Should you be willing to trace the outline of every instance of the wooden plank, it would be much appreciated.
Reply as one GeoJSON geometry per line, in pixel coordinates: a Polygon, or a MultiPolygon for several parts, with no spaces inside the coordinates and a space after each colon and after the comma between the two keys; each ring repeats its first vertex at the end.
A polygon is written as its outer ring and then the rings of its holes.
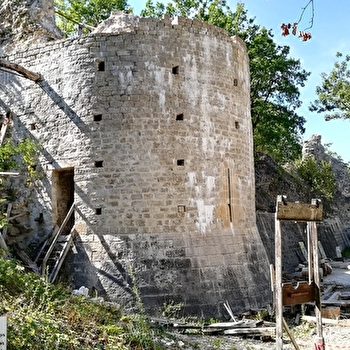
{"type": "MultiPolygon", "coordinates": [[[[302,320],[309,322],[313,322],[316,323],[317,321],[316,317],[315,316],[311,316],[303,315],[302,318],[302,320]]],[[[334,324],[332,325],[338,324],[338,320],[325,318],[322,318],[322,323],[325,324],[334,324]]]]}
{"type": "Polygon", "coordinates": [[[318,246],[319,252],[321,259],[327,259],[327,257],[325,251],[321,242],[319,240],[318,242],[318,246]]]}
{"type": "Polygon", "coordinates": [[[329,301],[338,301],[338,300],[340,293],[339,291],[335,292],[326,300],[329,301]]]}
{"type": "Polygon", "coordinates": [[[40,272],[38,267],[30,258],[27,254],[16,245],[12,246],[12,247],[23,262],[33,271],[38,275],[40,275],[40,272]]]}
{"type": "Polygon", "coordinates": [[[321,221],[322,219],[323,206],[321,205],[306,204],[302,203],[284,202],[277,202],[277,219],[280,220],[304,222],[317,221],[321,221]]]}
{"type": "Polygon", "coordinates": [[[221,328],[225,329],[242,328],[256,328],[257,324],[257,321],[251,320],[240,320],[242,321],[232,322],[222,322],[210,324],[210,325],[206,327],[210,328],[221,328]]]}
{"type": "Polygon", "coordinates": [[[276,276],[273,264],[270,264],[270,279],[271,287],[271,291],[274,292],[274,287],[276,283],[276,276]]]}
{"type": "Polygon", "coordinates": [[[282,291],[283,305],[288,306],[300,304],[303,304],[307,302],[311,302],[315,300],[315,283],[310,284],[305,281],[298,283],[295,288],[291,283],[284,283],[282,286],[282,291]]]}
{"type": "Polygon", "coordinates": [[[293,344],[295,349],[297,350],[301,350],[300,349],[297,343],[296,342],[296,341],[293,334],[290,330],[287,323],[283,317],[283,325],[293,344]]]}
{"type": "Polygon", "coordinates": [[[229,329],[224,331],[224,334],[227,335],[238,335],[242,334],[249,335],[266,335],[266,334],[270,335],[276,331],[276,328],[274,327],[259,327],[257,328],[243,328],[229,329]]]}
{"type": "Polygon", "coordinates": [[[10,214],[12,209],[12,203],[9,203],[7,208],[6,217],[6,223],[2,230],[2,234],[5,241],[7,234],[7,227],[8,227],[7,225],[9,221],[10,214]]]}
{"type": "Polygon", "coordinates": [[[0,248],[4,249],[3,250],[2,256],[7,257],[9,256],[8,251],[8,247],[1,233],[0,231],[0,248]]]}
{"type": "Polygon", "coordinates": [[[235,323],[236,321],[236,320],[234,316],[233,312],[228,301],[226,300],[225,304],[224,302],[223,304],[226,310],[229,314],[231,318],[231,321],[232,319],[235,323]]]}
{"type": "Polygon", "coordinates": [[[7,123],[3,123],[1,128],[0,135],[0,145],[2,145],[5,138],[8,122],[7,123]]]}
{"type": "Polygon", "coordinates": [[[321,303],[323,305],[327,305],[340,306],[345,308],[350,307],[350,300],[322,300],[321,303]]]}
{"type": "Polygon", "coordinates": [[[15,215],[11,217],[9,217],[7,221],[9,222],[10,221],[16,219],[25,215],[28,215],[29,211],[25,211],[27,212],[24,212],[20,214],[15,215]]]}
{"type": "Polygon", "coordinates": [[[305,246],[304,242],[299,242],[299,245],[305,261],[308,261],[308,252],[305,246]]]}

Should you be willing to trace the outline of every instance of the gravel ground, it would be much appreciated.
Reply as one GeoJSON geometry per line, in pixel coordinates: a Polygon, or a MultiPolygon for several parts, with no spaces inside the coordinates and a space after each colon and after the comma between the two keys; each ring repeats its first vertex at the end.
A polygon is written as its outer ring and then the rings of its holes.
{"type": "MultiPolygon", "coordinates": [[[[169,349],[176,350],[180,349],[187,350],[193,349],[206,350],[257,350],[276,349],[276,344],[273,338],[268,341],[263,341],[259,339],[245,338],[233,336],[220,336],[186,335],[174,333],[170,333],[167,338],[163,338],[160,343],[163,349],[169,349]]],[[[323,350],[350,350],[350,320],[346,319],[342,319],[335,325],[324,325],[323,330],[324,342],[325,346],[323,350]]],[[[305,324],[292,329],[292,331],[300,350],[315,350],[315,326],[311,324],[305,324]]],[[[294,346],[289,339],[287,334],[284,334],[284,338],[283,350],[295,350],[294,346]]]]}
{"type": "MultiPolygon", "coordinates": [[[[168,333],[167,337],[161,339],[159,343],[163,349],[167,349],[176,350],[180,349],[187,350],[193,349],[206,350],[257,350],[276,349],[276,344],[273,336],[265,341],[248,337],[228,336],[224,335],[220,336],[196,335],[173,333],[168,333]]],[[[332,325],[328,324],[323,325],[324,348],[321,350],[350,350],[350,321],[343,312],[340,317],[337,324],[332,325]]],[[[305,322],[300,325],[295,327],[290,327],[300,350],[316,350],[315,345],[315,341],[316,331],[314,323],[305,322]]],[[[324,278],[323,285],[326,287],[332,284],[338,288],[345,290],[349,290],[350,286],[350,264],[348,262],[333,267],[333,272],[324,278]]],[[[284,339],[283,350],[295,350],[294,346],[286,333],[284,333],[283,338],[284,339]]],[[[350,318],[349,314],[346,315],[350,318]]]]}

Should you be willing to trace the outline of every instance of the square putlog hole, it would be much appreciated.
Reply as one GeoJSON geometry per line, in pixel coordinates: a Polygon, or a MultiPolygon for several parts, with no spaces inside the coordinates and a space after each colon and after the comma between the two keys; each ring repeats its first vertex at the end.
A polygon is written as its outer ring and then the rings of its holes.
{"type": "Polygon", "coordinates": [[[98,215],[102,215],[102,208],[96,208],[95,210],[95,214],[98,215]]]}
{"type": "Polygon", "coordinates": [[[179,205],[178,208],[178,213],[184,213],[186,210],[185,206],[183,205],[179,205]]]}
{"type": "Polygon", "coordinates": [[[102,120],[102,114],[96,114],[94,115],[93,116],[93,120],[96,122],[98,122],[102,120]]]}
{"type": "Polygon", "coordinates": [[[175,66],[172,68],[172,72],[174,75],[178,75],[179,73],[179,66],[175,66]]]}
{"type": "Polygon", "coordinates": [[[177,162],[177,166],[184,166],[185,164],[185,160],[183,159],[178,159],[177,162]]]}
{"type": "Polygon", "coordinates": [[[98,61],[97,63],[97,67],[98,71],[105,71],[105,62],[103,61],[98,61]]]}

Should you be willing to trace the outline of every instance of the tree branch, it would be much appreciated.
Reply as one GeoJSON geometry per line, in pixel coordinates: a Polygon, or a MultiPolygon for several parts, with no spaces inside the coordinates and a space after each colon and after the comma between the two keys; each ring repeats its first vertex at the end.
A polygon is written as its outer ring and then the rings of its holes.
{"type": "Polygon", "coordinates": [[[25,68],[17,64],[9,62],[10,61],[0,59],[0,67],[2,67],[12,71],[14,71],[20,74],[24,77],[35,82],[37,82],[41,80],[41,75],[28,70],[25,68]]]}

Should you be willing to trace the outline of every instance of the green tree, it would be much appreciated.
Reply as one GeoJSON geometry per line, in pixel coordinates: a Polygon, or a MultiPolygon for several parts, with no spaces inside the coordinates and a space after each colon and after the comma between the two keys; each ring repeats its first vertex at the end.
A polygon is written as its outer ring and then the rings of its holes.
{"type": "Polygon", "coordinates": [[[315,157],[309,157],[295,161],[295,165],[299,176],[303,179],[310,189],[310,194],[312,198],[321,198],[327,211],[331,210],[330,209],[330,205],[333,201],[334,195],[336,188],[336,183],[334,175],[332,169],[331,163],[323,160],[319,161],[316,160],[315,157]]]}
{"type": "MultiPolygon", "coordinates": [[[[39,145],[33,141],[29,139],[24,139],[15,144],[11,139],[5,143],[0,146],[0,171],[3,172],[19,171],[24,173],[28,175],[28,184],[37,174],[35,168],[37,155],[39,147],[39,145]]],[[[4,185],[3,176],[0,176],[0,192],[1,193],[0,204],[6,203],[6,197],[8,197],[7,190],[4,185]]],[[[0,227],[3,227],[5,223],[5,209],[0,207],[0,227]]]]}
{"type": "Polygon", "coordinates": [[[55,10],[58,15],[57,22],[58,26],[66,36],[70,36],[76,32],[76,25],[79,23],[90,26],[95,27],[102,21],[109,17],[112,11],[132,11],[128,4],[127,0],[55,0],[55,10]]]}
{"type": "Polygon", "coordinates": [[[242,3],[238,3],[235,11],[232,11],[224,0],[176,0],[166,5],[158,2],[154,5],[152,0],[147,0],[146,7],[140,14],[146,17],[161,17],[164,13],[171,16],[178,15],[199,19],[227,30],[229,35],[237,35],[243,39],[246,44],[250,61],[251,83],[251,111],[254,139],[255,151],[266,152],[280,162],[295,159],[301,155],[301,137],[304,132],[305,119],[294,111],[301,105],[299,87],[303,87],[305,82],[310,74],[301,68],[300,61],[289,57],[290,50],[288,46],[280,46],[274,43],[272,32],[254,23],[254,19],[248,17],[247,11],[242,3]]]}
{"type": "Polygon", "coordinates": [[[29,139],[24,139],[15,144],[10,138],[7,142],[0,146],[0,171],[4,172],[14,170],[19,170],[26,171],[29,175],[31,177],[35,175],[34,171],[37,153],[39,148],[38,144],[33,141],[29,139]]]}
{"type": "MultiPolygon", "coordinates": [[[[350,119],[350,68],[349,70],[350,55],[346,55],[342,61],[337,61],[329,74],[321,73],[322,81],[321,86],[317,86],[316,91],[318,97],[311,106],[309,110],[321,113],[325,113],[325,120],[338,119],[350,119]]],[[[343,57],[342,53],[337,52],[336,57],[339,59],[343,57]]]]}

